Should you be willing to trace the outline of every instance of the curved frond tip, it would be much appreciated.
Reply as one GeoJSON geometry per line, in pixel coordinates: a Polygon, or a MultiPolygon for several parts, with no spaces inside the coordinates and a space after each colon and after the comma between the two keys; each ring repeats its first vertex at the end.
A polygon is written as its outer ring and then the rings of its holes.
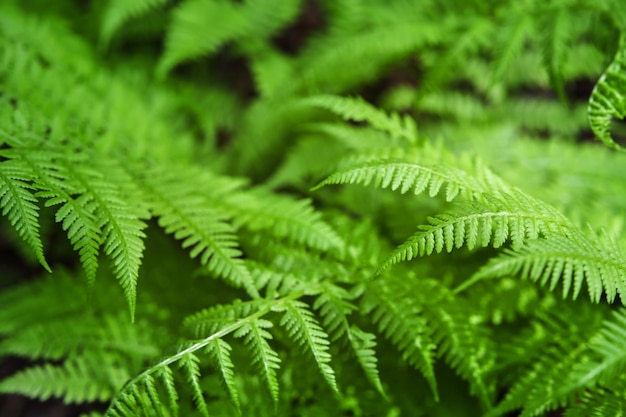
{"type": "Polygon", "coordinates": [[[624,119],[626,116],[626,34],[623,34],[620,39],[618,50],[613,60],[606,70],[602,75],[593,90],[588,103],[588,118],[589,124],[595,136],[607,146],[613,149],[621,151],[626,151],[626,149],[615,142],[611,134],[610,130],[612,118],[624,119]]]}

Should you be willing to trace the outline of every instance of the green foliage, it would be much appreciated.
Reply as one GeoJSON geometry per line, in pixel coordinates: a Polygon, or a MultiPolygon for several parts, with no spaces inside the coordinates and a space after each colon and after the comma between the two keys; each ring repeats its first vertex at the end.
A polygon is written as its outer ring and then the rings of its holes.
{"type": "Polygon", "coordinates": [[[624,231],[626,192],[622,147],[626,109],[626,6],[618,0],[420,2],[369,0],[146,0],[93,2],[12,0],[0,4],[0,258],[0,360],[22,359],[23,366],[0,380],[0,393],[81,404],[102,403],[104,417],[155,416],[419,416],[514,415],[619,416],[626,411],[626,336],[624,231]]]}

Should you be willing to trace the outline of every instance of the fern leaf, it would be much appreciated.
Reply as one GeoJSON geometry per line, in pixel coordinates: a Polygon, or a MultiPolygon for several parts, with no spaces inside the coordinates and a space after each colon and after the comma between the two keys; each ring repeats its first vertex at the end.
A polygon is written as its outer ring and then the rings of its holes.
{"type": "Polygon", "coordinates": [[[134,320],[136,297],[136,289],[141,261],[143,255],[145,234],[143,230],[146,226],[126,203],[117,194],[113,189],[107,187],[105,183],[94,184],[93,189],[98,196],[95,201],[99,206],[99,227],[103,227],[104,253],[113,260],[113,272],[120,281],[128,302],[131,316],[134,320]]]}
{"type": "Polygon", "coordinates": [[[334,371],[330,365],[331,360],[331,356],[329,352],[329,345],[328,336],[321,327],[311,311],[307,308],[307,304],[298,300],[284,303],[281,307],[285,309],[284,315],[281,320],[281,325],[285,326],[289,335],[293,338],[302,346],[307,347],[313,356],[324,378],[334,392],[339,394],[334,371]]]}
{"type": "Polygon", "coordinates": [[[562,280],[562,294],[565,299],[571,291],[573,299],[578,296],[584,282],[586,281],[592,302],[599,303],[604,291],[608,302],[612,303],[618,293],[623,303],[626,298],[626,260],[614,241],[606,237],[606,245],[599,238],[592,236],[571,237],[552,235],[547,238],[530,241],[516,251],[507,250],[500,256],[493,259],[469,280],[476,281],[481,279],[517,275],[548,286],[552,292],[562,280]]]}
{"type": "Polygon", "coordinates": [[[490,345],[490,340],[481,330],[477,323],[472,323],[471,318],[467,316],[467,309],[461,308],[461,300],[455,300],[448,306],[440,307],[441,303],[425,309],[425,313],[434,331],[434,337],[439,345],[440,353],[445,355],[446,360],[456,372],[470,383],[470,391],[479,398],[483,406],[487,409],[492,408],[494,388],[489,382],[488,375],[492,368],[494,363],[493,349],[490,345]]]}
{"type": "Polygon", "coordinates": [[[377,364],[378,362],[374,348],[376,347],[376,337],[374,334],[365,332],[354,325],[350,327],[349,339],[358,361],[364,371],[366,376],[370,382],[383,397],[387,398],[382,385],[380,378],[377,364]]]}
{"type": "Polygon", "coordinates": [[[621,417],[626,415],[626,402],[624,398],[623,392],[614,392],[610,390],[599,388],[583,391],[577,401],[572,404],[564,413],[564,417],[621,417]]]}
{"type": "Polygon", "coordinates": [[[610,125],[613,117],[623,119],[626,115],[626,73],[623,71],[626,66],[626,34],[623,34],[620,38],[618,49],[613,60],[599,79],[592,92],[588,104],[588,118],[589,124],[595,136],[607,146],[613,149],[623,151],[624,149],[613,140],[610,131],[610,125]]]}
{"type": "Polygon", "coordinates": [[[238,389],[234,378],[234,374],[233,370],[234,366],[230,357],[231,346],[228,343],[221,339],[216,339],[207,346],[207,350],[216,364],[223,383],[230,396],[232,402],[240,415],[241,411],[238,389]]]}
{"type": "Polygon", "coordinates": [[[277,354],[270,346],[267,340],[272,339],[272,335],[266,329],[273,327],[271,322],[261,319],[255,319],[246,323],[238,330],[234,334],[235,337],[244,337],[244,341],[246,345],[250,350],[253,356],[252,363],[256,366],[265,382],[275,406],[277,406],[278,402],[279,385],[277,379],[276,372],[280,367],[280,359],[277,354]]]}
{"type": "Polygon", "coordinates": [[[180,4],[174,12],[171,25],[168,31],[165,43],[165,51],[158,65],[157,73],[161,76],[165,76],[170,70],[183,61],[196,58],[215,51],[226,42],[235,39],[248,31],[250,24],[242,10],[242,6],[229,1],[221,0],[214,1],[194,0],[187,0],[180,4]]]}
{"type": "Polygon", "coordinates": [[[29,368],[0,381],[0,393],[18,393],[33,398],[44,400],[51,398],[63,398],[66,403],[75,403],[99,401],[108,401],[112,396],[114,391],[123,384],[124,380],[110,381],[102,380],[93,369],[102,366],[113,366],[113,363],[102,362],[98,363],[82,358],[76,358],[66,361],[60,366],[48,364],[29,368]],[[49,383],[54,380],[54,384],[49,383]]]}
{"type": "Polygon", "coordinates": [[[167,4],[168,0],[109,0],[108,4],[103,14],[100,32],[100,41],[103,45],[107,45],[110,41],[115,33],[122,27],[125,22],[131,19],[142,15],[156,8],[163,7],[167,4]]]}
{"type": "Polygon", "coordinates": [[[273,195],[263,190],[255,190],[236,194],[222,198],[222,204],[231,211],[234,212],[235,222],[238,226],[243,226],[252,231],[267,231],[278,238],[305,245],[318,250],[342,249],[345,244],[339,235],[326,223],[321,219],[321,213],[313,208],[311,200],[305,199],[299,200],[273,195]]]}
{"type": "Polygon", "coordinates": [[[530,33],[534,31],[533,23],[529,16],[514,16],[516,17],[506,25],[505,29],[508,35],[503,49],[500,53],[494,70],[493,81],[495,83],[501,81],[507,70],[523,50],[525,42],[530,33]]]}
{"type": "Polygon", "coordinates": [[[101,230],[97,227],[95,215],[96,206],[94,201],[87,195],[82,195],[76,198],[72,198],[68,193],[56,191],[43,191],[38,193],[38,196],[48,198],[46,202],[47,207],[59,204],[61,205],[57,211],[55,216],[55,220],[62,225],[63,230],[67,232],[68,237],[73,246],[73,249],[79,253],[80,260],[86,275],[87,279],[90,284],[94,284],[98,263],[98,257],[101,240],[101,230]]]}
{"type": "Polygon", "coordinates": [[[416,124],[414,120],[408,116],[402,117],[396,113],[388,114],[363,100],[362,98],[355,98],[326,95],[322,95],[305,99],[304,102],[307,104],[327,109],[347,120],[359,122],[366,121],[375,128],[388,133],[390,136],[404,139],[408,143],[416,143],[418,137],[416,124]]]}
{"type": "Polygon", "coordinates": [[[535,239],[541,235],[568,234],[572,227],[560,213],[549,206],[520,192],[515,192],[498,199],[485,195],[485,203],[475,201],[465,203],[452,212],[429,218],[430,225],[419,227],[419,231],[396,249],[390,257],[384,262],[379,271],[386,269],[395,264],[415,258],[444,251],[450,252],[455,248],[466,246],[470,250],[478,246],[486,247],[490,244],[497,249],[510,239],[514,248],[518,247],[528,239],[535,239]]]}
{"type": "Polygon", "coordinates": [[[594,355],[594,359],[579,365],[570,377],[568,383],[563,386],[560,393],[565,394],[586,387],[591,387],[599,383],[603,386],[609,385],[622,376],[626,366],[626,352],[624,348],[624,342],[626,335],[626,309],[622,308],[613,312],[613,316],[611,320],[606,320],[603,324],[602,328],[598,334],[591,338],[589,342],[589,346],[594,355]]]}
{"type": "Polygon", "coordinates": [[[347,315],[358,308],[346,300],[354,297],[341,287],[324,282],[322,285],[323,290],[316,300],[313,307],[319,311],[323,321],[324,325],[333,341],[337,341],[344,337],[348,340],[350,346],[360,365],[369,381],[376,390],[385,398],[387,398],[382,386],[378,371],[376,353],[374,349],[376,345],[376,335],[365,332],[354,325],[350,325],[347,319],[347,315]]]}
{"type": "Polygon", "coordinates": [[[431,336],[432,331],[422,314],[421,308],[408,298],[396,298],[392,296],[394,289],[388,287],[381,281],[375,283],[366,294],[363,301],[363,313],[372,315],[372,320],[382,334],[395,345],[402,354],[402,359],[419,371],[425,378],[429,385],[434,396],[438,401],[439,395],[434,370],[434,352],[436,347],[431,336]]]}
{"type": "Polygon", "coordinates": [[[494,189],[489,187],[497,182],[495,175],[485,168],[483,179],[470,177],[466,172],[459,169],[436,165],[432,166],[398,160],[383,160],[364,163],[338,171],[332,174],[312,190],[316,190],[326,185],[333,184],[360,184],[367,186],[371,184],[378,188],[389,188],[393,191],[404,193],[411,192],[417,195],[427,191],[430,197],[438,195],[445,184],[445,196],[447,201],[451,201],[460,194],[468,198],[474,198],[482,193],[494,189]]]}
{"type": "Polygon", "coordinates": [[[208,411],[206,402],[203,395],[203,391],[200,384],[199,358],[192,353],[187,353],[180,358],[179,365],[186,371],[188,386],[190,389],[193,400],[197,408],[203,416],[208,417],[208,411]]]}
{"type": "Polygon", "coordinates": [[[32,178],[32,171],[26,166],[15,161],[4,161],[0,163],[0,206],[2,209],[2,215],[8,217],[9,221],[19,235],[29,246],[40,263],[47,271],[52,272],[44,257],[43,248],[39,232],[38,209],[36,204],[37,200],[33,194],[28,190],[31,188],[30,182],[35,178],[32,178]]]}
{"type": "MultiPolygon", "coordinates": [[[[251,296],[258,297],[259,295],[244,261],[239,257],[243,254],[238,247],[238,241],[234,228],[228,221],[228,217],[210,206],[209,201],[199,194],[195,186],[196,182],[191,179],[185,185],[181,187],[181,177],[185,178],[188,173],[166,172],[154,170],[141,179],[144,190],[147,195],[149,208],[158,218],[159,225],[164,228],[166,233],[173,234],[177,240],[182,240],[182,248],[190,248],[190,256],[194,258],[199,257],[200,263],[211,272],[232,282],[238,286],[243,286],[251,296]]],[[[214,183],[219,185],[219,181],[210,181],[214,183]]]]}
{"type": "Polygon", "coordinates": [[[544,58],[550,79],[551,84],[558,94],[562,102],[566,102],[566,96],[563,75],[563,68],[566,61],[566,54],[568,45],[572,34],[571,27],[573,24],[570,20],[570,15],[563,10],[559,10],[549,17],[553,17],[544,24],[544,30],[546,31],[545,38],[544,58]]]}
{"type": "Polygon", "coordinates": [[[171,369],[167,366],[162,366],[157,369],[156,374],[162,382],[166,392],[168,399],[169,407],[175,417],[178,415],[178,401],[179,397],[174,383],[174,377],[171,369]]]}

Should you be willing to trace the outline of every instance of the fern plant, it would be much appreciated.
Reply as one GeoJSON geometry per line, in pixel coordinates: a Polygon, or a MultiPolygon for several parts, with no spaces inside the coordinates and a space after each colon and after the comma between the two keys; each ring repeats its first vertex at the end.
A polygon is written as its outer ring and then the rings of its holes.
{"type": "Polygon", "coordinates": [[[0,376],[0,415],[8,409],[9,395],[81,405],[83,416],[384,416],[623,415],[625,408],[626,273],[623,234],[626,179],[622,168],[625,106],[626,7],[620,1],[571,0],[553,3],[480,0],[465,2],[331,0],[270,2],[265,0],[107,0],[80,6],[72,2],[6,1],[0,7],[0,230],[3,272],[0,282],[0,360],[17,370],[0,376]]]}

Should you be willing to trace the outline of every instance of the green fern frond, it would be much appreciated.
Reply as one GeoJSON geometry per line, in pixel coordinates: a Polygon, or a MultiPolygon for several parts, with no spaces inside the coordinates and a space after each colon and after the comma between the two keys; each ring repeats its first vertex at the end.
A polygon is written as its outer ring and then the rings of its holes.
{"type": "Polygon", "coordinates": [[[131,318],[134,318],[136,298],[136,289],[139,273],[139,269],[143,255],[145,234],[143,230],[146,226],[137,210],[130,206],[115,185],[101,178],[91,178],[89,182],[81,181],[90,197],[94,200],[97,210],[97,226],[102,229],[102,238],[105,254],[110,257],[113,263],[113,272],[120,282],[126,296],[129,307],[131,318]]]}
{"type": "Polygon", "coordinates": [[[99,401],[106,401],[111,399],[116,390],[124,384],[128,375],[115,375],[113,358],[105,356],[101,358],[92,359],[79,358],[69,359],[59,366],[48,364],[29,368],[0,381],[0,393],[18,393],[33,398],[44,400],[51,398],[63,398],[66,403],[75,403],[99,401]],[[109,370],[111,379],[103,379],[102,374],[96,370],[102,368],[109,370]],[[49,383],[54,380],[54,384],[49,383]]]}
{"type": "Polygon", "coordinates": [[[312,307],[320,312],[324,325],[333,341],[338,341],[344,338],[347,339],[348,343],[370,383],[383,397],[387,399],[379,375],[375,349],[376,345],[376,335],[363,331],[355,325],[351,325],[348,321],[347,316],[358,308],[348,301],[355,297],[342,287],[325,282],[322,285],[322,291],[312,307]]]}
{"type": "Polygon", "coordinates": [[[191,328],[196,336],[202,338],[207,337],[237,320],[250,316],[268,306],[268,301],[264,299],[256,299],[247,301],[236,300],[228,304],[220,304],[196,313],[188,317],[184,321],[185,327],[191,328]]]}
{"type": "Polygon", "coordinates": [[[417,128],[414,120],[409,116],[402,117],[396,113],[392,113],[388,114],[358,97],[354,98],[328,95],[321,95],[304,99],[305,103],[310,105],[327,109],[347,120],[358,122],[367,122],[373,127],[387,133],[392,137],[401,138],[408,143],[416,143],[418,139],[417,128]]]}
{"type": "Polygon", "coordinates": [[[215,363],[225,388],[228,392],[231,400],[240,415],[241,409],[239,397],[239,392],[234,378],[233,365],[230,355],[232,349],[230,345],[222,339],[216,339],[207,346],[207,350],[215,363]]]}
{"type": "Polygon", "coordinates": [[[160,61],[157,72],[162,76],[181,62],[192,59],[214,52],[227,42],[248,37],[254,30],[254,36],[250,37],[252,50],[257,46],[255,42],[268,37],[295,17],[299,9],[299,0],[282,1],[280,5],[270,2],[265,3],[261,1],[247,2],[240,5],[225,0],[210,2],[198,0],[187,0],[177,7],[173,14],[172,21],[167,34],[165,52],[160,61]],[[199,29],[203,36],[197,36],[199,29]],[[204,28],[211,28],[208,33],[204,28]]]}
{"type": "MultiPolygon", "coordinates": [[[[84,165],[86,157],[70,152],[62,152],[54,145],[43,146],[36,140],[19,141],[10,136],[9,141],[14,148],[6,150],[2,153],[5,157],[10,158],[17,164],[25,164],[25,168],[30,169],[34,176],[33,187],[39,190],[35,196],[47,199],[45,206],[62,205],[56,212],[55,220],[62,225],[62,229],[66,231],[74,250],[78,252],[89,283],[93,284],[98,266],[98,256],[101,243],[101,230],[96,224],[95,212],[96,208],[95,203],[89,195],[77,195],[85,191],[72,177],[72,173],[65,168],[70,164],[76,166],[84,165]]],[[[84,172],[89,171],[95,176],[94,171],[84,167],[84,172]]]]}
{"type": "Polygon", "coordinates": [[[610,131],[610,125],[613,117],[623,119],[626,115],[626,75],[623,68],[626,67],[626,34],[623,34],[620,38],[617,52],[613,60],[599,79],[594,88],[589,99],[588,106],[588,118],[589,124],[595,136],[607,146],[614,149],[623,151],[624,149],[613,140],[610,131]]]}
{"type": "Polygon", "coordinates": [[[617,392],[597,387],[585,391],[581,393],[576,402],[569,406],[565,412],[563,417],[621,417],[626,415],[626,402],[624,398],[626,393],[624,390],[617,392]]]}
{"type": "Polygon", "coordinates": [[[472,199],[489,190],[494,191],[494,184],[503,188],[502,182],[486,168],[482,170],[481,177],[472,177],[462,170],[442,165],[428,165],[399,160],[379,160],[350,167],[335,172],[312,189],[314,190],[330,184],[360,184],[367,186],[371,184],[377,188],[389,188],[393,191],[397,191],[403,194],[409,192],[417,195],[427,191],[430,197],[438,196],[445,184],[445,195],[446,201],[451,201],[460,194],[468,199],[472,199]]]}
{"type": "Polygon", "coordinates": [[[494,69],[492,82],[495,83],[499,82],[512,64],[514,60],[520,56],[527,38],[534,30],[530,16],[518,16],[511,16],[511,21],[506,24],[503,31],[507,36],[504,43],[505,45],[499,53],[494,69]]]}
{"type": "Polygon", "coordinates": [[[461,306],[462,300],[453,300],[448,306],[440,302],[429,308],[425,308],[425,316],[429,320],[434,331],[433,337],[439,346],[439,353],[444,355],[451,368],[470,383],[470,392],[479,398],[483,407],[487,409],[491,408],[496,387],[490,381],[489,374],[493,367],[495,359],[490,339],[477,320],[478,316],[468,317],[467,310],[461,306]]]}
{"type": "Polygon", "coordinates": [[[325,380],[336,394],[340,394],[335,377],[335,373],[330,364],[331,360],[331,356],[329,352],[329,343],[328,336],[321,327],[311,311],[307,308],[307,304],[297,300],[286,302],[280,306],[284,310],[284,314],[281,320],[281,325],[285,326],[290,337],[309,350],[313,356],[325,380]]]}
{"type": "MultiPolygon", "coordinates": [[[[190,256],[194,258],[199,257],[201,264],[211,272],[245,288],[251,296],[258,297],[258,293],[251,279],[250,273],[241,257],[242,253],[238,246],[238,239],[233,226],[228,222],[229,217],[210,206],[208,202],[195,187],[196,182],[190,178],[188,183],[181,187],[181,175],[172,175],[172,172],[157,171],[140,178],[149,201],[149,207],[158,219],[159,225],[169,234],[173,234],[177,240],[182,240],[182,248],[190,248],[190,256]]],[[[240,184],[226,181],[222,183],[216,179],[214,191],[219,197],[240,184]]]]}
{"type": "Polygon", "coordinates": [[[587,283],[590,298],[593,303],[599,303],[604,292],[609,303],[613,302],[618,293],[623,303],[626,298],[626,262],[622,252],[615,241],[606,236],[603,241],[596,236],[569,236],[551,235],[545,239],[533,240],[516,250],[507,250],[501,255],[493,259],[473,276],[470,281],[499,277],[519,275],[523,278],[549,285],[549,290],[554,291],[561,280],[563,286],[562,294],[565,299],[571,291],[574,299],[579,295],[583,282],[587,283]]]}
{"type": "Polygon", "coordinates": [[[199,358],[192,353],[184,354],[179,361],[179,366],[184,369],[187,375],[187,386],[190,387],[192,398],[198,410],[204,417],[208,417],[208,411],[206,401],[204,398],[203,391],[200,382],[199,358]]]}
{"type": "MultiPolygon", "coordinates": [[[[151,399],[158,390],[155,386],[156,382],[163,386],[170,411],[175,413],[178,408],[179,396],[176,389],[175,380],[171,365],[178,364],[184,371],[191,389],[190,393],[196,406],[202,414],[206,415],[208,410],[200,381],[199,360],[197,353],[210,350],[209,345],[229,334],[234,333],[235,337],[245,336],[246,343],[252,350],[254,357],[254,363],[258,364],[262,374],[268,378],[269,386],[277,396],[278,384],[275,371],[279,366],[280,360],[275,352],[269,346],[266,339],[271,339],[271,334],[264,329],[272,326],[271,322],[258,318],[270,310],[265,309],[239,320],[233,320],[214,333],[195,342],[184,344],[176,354],[166,357],[131,380],[118,392],[112,400],[106,413],[106,417],[129,417],[135,415],[136,410],[141,410],[148,415],[153,411],[157,411],[161,401],[157,394],[155,400],[151,399]],[[144,405],[136,404],[139,398],[144,405]]],[[[233,371],[225,359],[223,363],[229,368],[220,370],[224,374],[228,374],[233,371]]]]}
{"type": "Polygon", "coordinates": [[[500,247],[510,238],[513,247],[520,247],[522,243],[529,239],[535,239],[542,235],[560,234],[567,235],[574,228],[560,213],[551,207],[519,191],[514,191],[510,194],[503,194],[499,199],[484,194],[484,202],[472,201],[464,203],[455,210],[429,219],[430,225],[419,227],[420,231],[415,234],[404,243],[400,245],[382,265],[380,271],[384,270],[395,264],[415,258],[442,252],[445,248],[447,252],[466,246],[470,250],[476,247],[486,247],[491,245],[496,248],[500,247]]]}
{"type": "Polygon", "coordinates": [[[381,282],[376,282],[365,295],[362,309],[365,314],[371,314],[373,323],[377,325],[379,332],[392,342],[402,354],[402,359],[415,368],[424,376],[430,387],[435,399],[439,398],[437,383],[434,372],[435,352],[436,346],[432,338],[432,329],[423,316],[422,308],[410,299],[394,298],[395,288],[389,288],[381,282]]]}
{"type": "MultiPolygon", "coordinates": [[[[70,172],[66,170],[62,164],[55,164],[49,169],[41,173],[40,168],[46,165],[40,161],[36,161],[31,165],[39,167],[39,177],[35,184],[43,191],[37,192],[38,197],[46,198],[46,207],[60,205],[55,215],[56,222],[62,224],[62,229],[66,232],[74,250],[78,252],[82,266],[85,271],[87,279],[90,284],[94,283],[98,265],[98,258],[101,241],[101,229],[97,226],[95,213],[96,209],[96,203],[89,195],[83,194],[76,197],[71,196],[81,190],[73,183],[70,172]]],[[[67,163],[73,163],[78,161],[67,161],[67,163]]]]}
{"type": "Polygon", "coordinates": [[[324,251],[332,249],[341,251],[345,244],[339,235],[326,223],[322,219],[319,211],[314,210],[311,200],[307,199],[298,200],[272,194],[261,189],[226,196],[220,201],[215,202],[230,210],[234,216],[234,223],[238,226],[242,226],[254,232],[261,231],[266,231],[276,237],[324,251]]]}
{"type": "Polygon", "coordinates": [[[374,334],[365,332],[354,325],[350,329],[349,337],[351,345],[356,355],[358,361],[366,376],[370,382],[383,397],[387,398],[380,379],[378,367],[378,362],[375,349],[376,345],[376,337],[374,334]]]}
{"type": "Polygon", "coordinates": [[[278,402],[279,386],[276,372],[280,367],[281,361],[277,354],[271,347],[267,340],[274,338],[266,329],[273,327],[272,322],[262,319],[255,319],[247,322],[238,330],[234,334],[235,337],[243,337],[246,345],[253,355],[252,363],[256,366],[268,389],[275,406],[277,406],[278,402]]]}
{"type": "Polygon", "coordinates": [[[242,6],[226,0],[211,1],[195,0],[187,0],[180,4],[173,13],[171,25],[168,31],[165,43],[165,51],[158,65],[157,73],[161,76],[165,76],[170,70],[180,63],[215,51],[226,42],[235,39],[248,31],[250,23],[242,12],[242,6]]]}
{"type": "Polygon", "coordinates": [[[118,30],[123,26],[125,22],[131,19],[142,15],[152,10],[165,6],[169,0],[134,0],[130,1],[124,0],[109,0],[106,8],[104,12],[100,29],[100,41],[103,45],[107,45],[118,30]]]}
{"type": "Polygon", "coordinates": [[[544,20],[544,36],[545,40],[544,53],[544,59],[550,79],[551,84],[563,102],[567,99],[564,86],[563,71],[567,56],[567,49],[570,43],[573,33],[572,28],[571,15],[561,9],[549,14],[550,19],[544,20]]]}
{"type": "Polygon", "coordinates": [[[43,245],[40,237],[39,228],[37,200],[33,194],[28,190],[32,188],[31,184],[34,179],[32,175],[32,171],[26,166],[18,162],[9,160],[0,162],[0,206],[2,209],[2,215],[8,217],[9,221],[19,235],[29,246],[40,263],[47,271],[52,272],[45,259],[43,251],[43,245]]]}
{"type": "Polygon", "coordinates": [[[561,409],[577,402],[577,398],[582,394],[577,376],[583,375],[587,365],[593,362],[589,342],[597,332],[603,316],[598,307],[576,303],[561,304],[563,311],[548,310],[548,314],[540,314],[533,326],[539,337],[530,337],[530,346],[523,346],[527,337],[512,341],[513,347],[521,347],[523,352],[529,351],[529,356],[524,357],[517,353],[520,368],[503,400],[486,415],[490,417],[503,415],[515,409],[522,409],[520,416],[526,417],[544,415],[550,410],[561,409]],[[534,364],[529,370],[528,363],[534,364]]]}
{"type": "Polygon", "coordinates": [[[448,33],[448,22],[434,22],[425,21],[417,22],[419,18],[414,15],[400,17],[404,21],[396,21],[393,25],[388,22],[374,26],[371,30],[359,31],[340,38],[332,36],[322,38],[303,53],[295,64],[295,72],[301,75],[287,87],[291,91],[310,93],[341,93],[349,90],[353,87],[374,80],[391,64],[409,56],[412,52],[442,41],[448,33]],[[324,42],[331,43],[334,47],[324,47],[324,42]],[[344,69],[350,67],[350,72],[344,69]]]}
{"type": "Polygon", "coordinates": [[[589,342],[589,346],[594,355],[592,360],[583,363],[577,366],[567,382],[561,389],[561,393],[568,393],[586,387],[592,387],[598,385],[606,387],[610,387],[623,376],[623,372],[626,367],[626,353],[623,342],[626,335],[626,309],[622,308],[613,312],[612,317],[604,322],[601,329],[589,342]]]}

